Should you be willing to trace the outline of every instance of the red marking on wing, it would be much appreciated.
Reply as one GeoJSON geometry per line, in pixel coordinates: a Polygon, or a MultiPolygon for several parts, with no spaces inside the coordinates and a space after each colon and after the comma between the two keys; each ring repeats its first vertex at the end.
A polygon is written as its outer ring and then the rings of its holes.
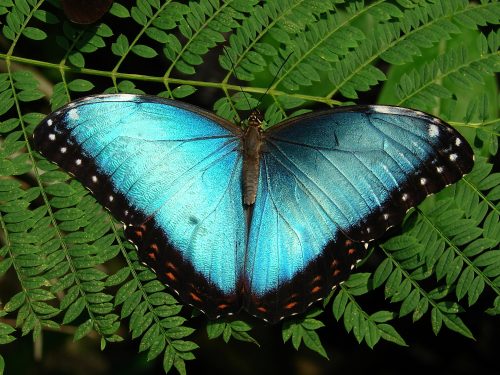
{"type": "Polygon", "coordinates": [[[169,269],[172,269],[173,271],[177,271],[177,269],[175,265],[171,262],[167,262],[169,261],[165,262],[165,267],[169,269]]]}
{"type": "Polygon", "coordinates": [[[314,283],[319,281],[323,278],[319,275],[318,275],[315,277],[314,278],[311,283],[314,283]]]}
{"type": "Polygon", "coordinates": [[[177,280],[176,279],[175,275],[171,272],[167,272],[166,274],[165,272],[166,277],[173,281],[177,280]]]}
{"type": "Polygon", "coordinates": [[[285,309],[291,309],[297,305],[297,302],[292,302],[288,303],[286,306],[285,304],[285,309]]]}
{"type": "Polygon", "coordinates": [[[190,296],[194,301],[198,302],[202,302],[202,300],[199,296],[192,292],[190,292],[190,296]]]}

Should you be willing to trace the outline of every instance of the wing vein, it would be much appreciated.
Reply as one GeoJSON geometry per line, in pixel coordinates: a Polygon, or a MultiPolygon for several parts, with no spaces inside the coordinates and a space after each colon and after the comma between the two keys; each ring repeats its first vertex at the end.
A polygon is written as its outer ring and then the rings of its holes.
{"type": "MultiPolygon", "coordinates": [[[[284,164],[274,155],[272,156],[286,169],[294,176],[296,177],[301,186],[303,191],[307,193],[317,204],[322,210],[326,216],[330,217],[337,227],[340,227],[338,223],[332,218],[330,216],[324,206],[317,200],[315,196],[302,180],[288,167],[284,164]]],[[[343,212],[338,205],[334,201],[330,199],[329,195],[311,179],[306,175],[307,179],[322,192],[327,199],[341,214],[343,212]]],[[[286,159],[296,167],[296,169],[300,170],[296,164],[273,143],[275,142],[270,142],[267,144],[272,144],[286,159]]],[[[344,219],[348,220],[346,216],[344,214],[344,219]]]]}

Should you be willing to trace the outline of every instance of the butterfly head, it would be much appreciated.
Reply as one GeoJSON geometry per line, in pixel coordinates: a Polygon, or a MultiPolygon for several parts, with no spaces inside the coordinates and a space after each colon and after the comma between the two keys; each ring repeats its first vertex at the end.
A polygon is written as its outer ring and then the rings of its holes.
{"type": "Polygon", "coordinates": [[[253,109],[251,113],[248,118],[248,126],[251,127],[261,128],[263,121],[263,116],[261,112],[257,109],[253,109]]]}

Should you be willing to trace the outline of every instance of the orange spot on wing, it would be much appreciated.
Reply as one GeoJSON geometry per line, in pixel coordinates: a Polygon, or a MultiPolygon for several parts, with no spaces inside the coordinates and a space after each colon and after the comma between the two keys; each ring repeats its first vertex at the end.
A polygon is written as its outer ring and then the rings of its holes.
{"type": "Polygon", "coordinates": [[[173,263],[171,262],[165,262],[165,266],[166,268],[171,269],[175,271],[177,271],[177,269],[173,263]]]}
{"type": "Polygon", "coordinates": [[[265,307],[261,306],[257,307],[257,310],[264,313],[268,311],[267,310],[265,307]]]}
{"type": "Polygon", "coordinates": [[[142,224],[138,227],[141,228],[142,231],[145,231],[147,228],[145,224],[142,224]]]}
{"type": "Polygon", "coordinates": [[[312,283],[314,283],[319,281],[323,278],[319,275],[317,275],[312,281],[312,283]]]}
{"type": "Polygon", "coordinates": [[[352,245],[353,242],[350,240],[346,240],[345,242],[345,246],[348,247],[348,246],[352,245]]]}
{"type": "Polygon", "coordinates": [[[333,271],[333,276],[335,276],[335,277],[339,275],[341,272],[341,270],[339,269],[335,269],[334,273],[333,271]]]}
{"type": "Polygon", "coordinates": [[[320,286],[316,286],[312,289],[312,293],[316,293],[321,290],[321,287],[320,286]]]}
{"type": "Polygon", "coordinates": [[[154,243],[150,246],[152,250],[156,253],[158,253],[159,248],[158,247],[156,243],[154,243]]]}
{"type": "Polygon", "coordinates": [[[138,230],[139,231],[135,231],[135,235],[138,237],[142,237],[143,234],[142,231],[138,230]]]}
{"type": "Polygon", "coordinates": [[[191,291],[190,296],[194,301],[198,302],[202,302],[202,300],[199,296],[192,292],[191,291]]]}
{"type": "Polygon", "coordinates": [[[167,278],[173,281],[177,280],[176,279],[175,275],[171,272],[168,272],[164,274],[168,277],[167,278]]]}
{"type": "Polygon", "coordinates": [[[292,302],[288,303],[286,306],[285,304],[285,309],[291,309],[297,305],[297,302],[292,302]]]}
{"type": "Polygon", "coordinates": [[[331,268],[336,268],[338,266],[338,262],[337,260],[333,260],[331,264],[331,268]]]}
{"type": "Polygon", "coordinates": [[[354,255],[352,254],[356,253],[356,249],[354,248],[350,248],[348,251],[349,256],[350,255],[354,255]]]}
{"type": "Polygon", "coordinates": [[[227,304],[222,303],[224,304],[219,304],[217,307],[217,308],[222,310],[227,308],[228,307],[230,306],[227,304]]]}
{"type": "Polygon", "coordinates": [[[156,261],[156,255],[153,253],[148,253],[149,258],[150,258],[155,261],[156,261]]]}

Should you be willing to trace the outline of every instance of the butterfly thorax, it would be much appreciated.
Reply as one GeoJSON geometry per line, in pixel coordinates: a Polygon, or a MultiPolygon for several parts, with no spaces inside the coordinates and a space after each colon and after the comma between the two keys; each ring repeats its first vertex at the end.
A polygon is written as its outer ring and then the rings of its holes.
{"type": "Polygon", "coordinates": [[[256,110],[250,114],[248,121],[248,127],[245,132],[242,142],[243,146],[243,196],[245,205],[250,205],[254,204],[256,198],[259,175],[259,168],[260,156],[263,140],[261,127],[262,121],[262,115],[256,110]]]}

